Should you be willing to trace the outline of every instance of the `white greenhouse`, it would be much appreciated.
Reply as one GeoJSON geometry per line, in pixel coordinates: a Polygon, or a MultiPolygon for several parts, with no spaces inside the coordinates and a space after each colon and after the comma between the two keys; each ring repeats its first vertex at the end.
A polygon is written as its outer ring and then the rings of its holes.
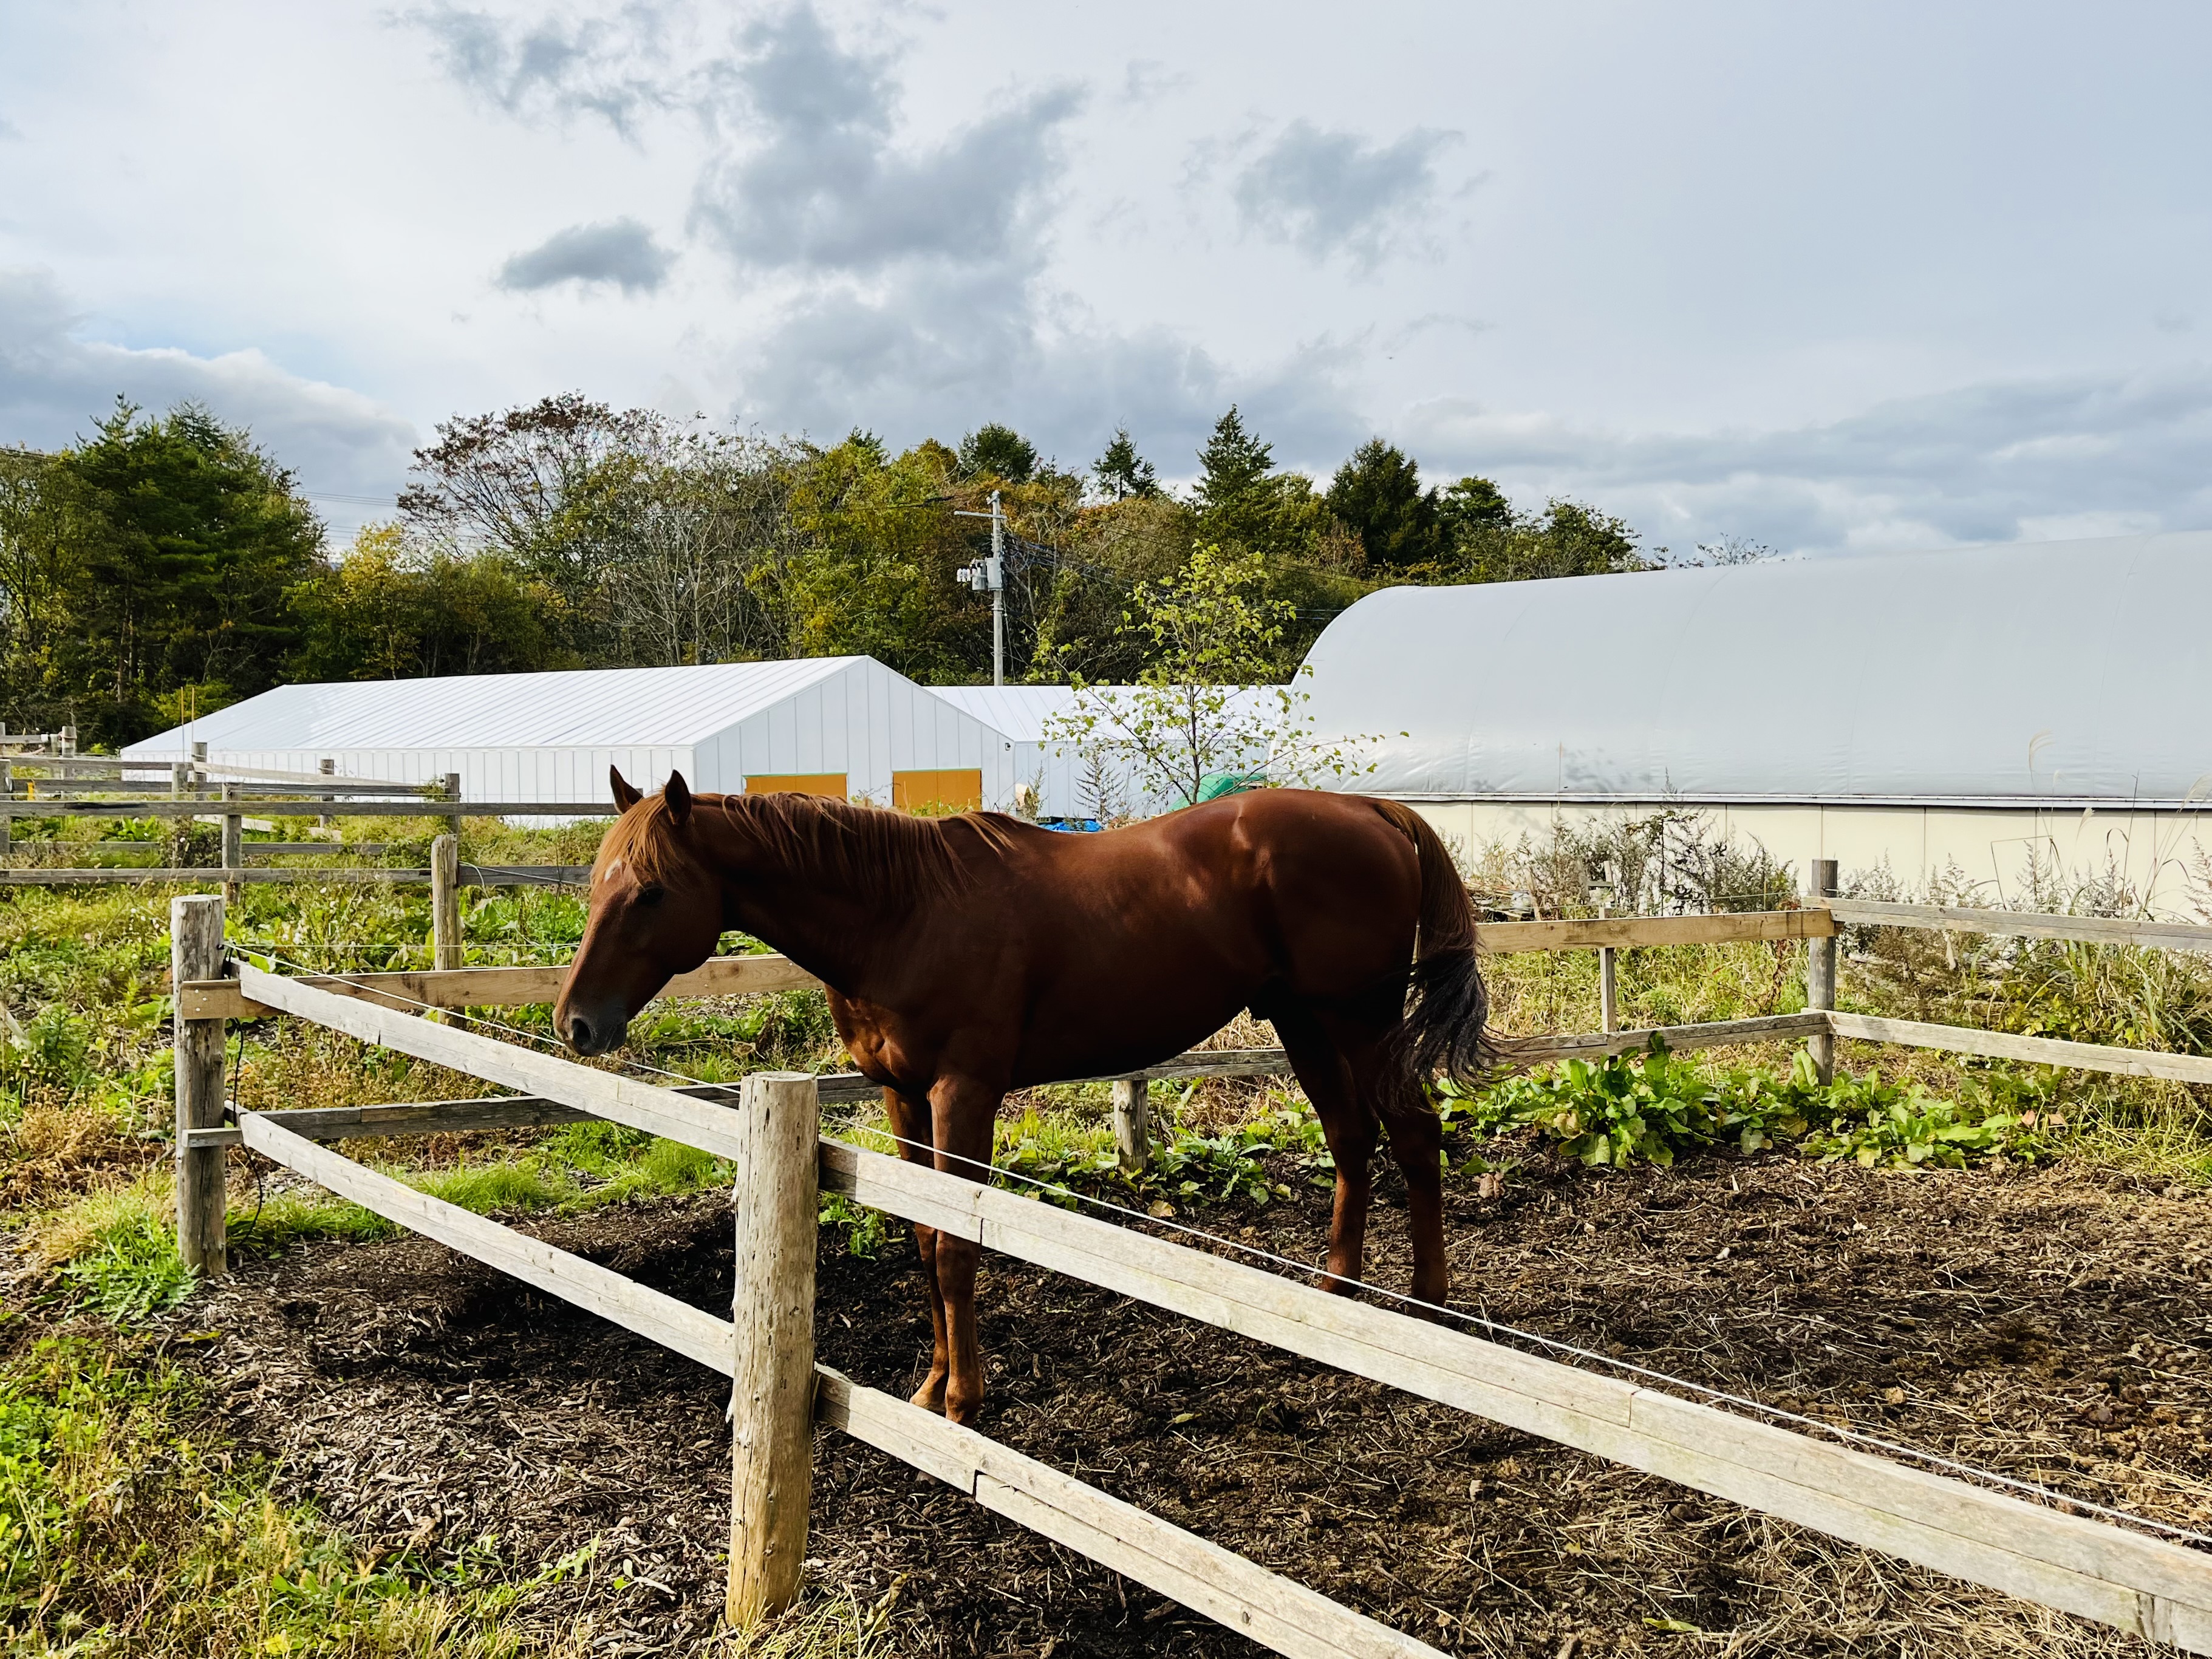
{"type": "Polygon", "coordinates": [[[1368,750],[1377,769],[1351,787],[1407,800],[1467,846],[1547,836],[1555,819],[1693,806],[1790,863],[1833,857],[1847,873],[1882,865],[1914,887],[1954,866],[1969,879],[2012,891],[2032,855],[2071,876],[2124,871],[2141,890],[2177,896],[2197,860],[2212,775],[2212,532],[2188,532],[1466,586],[1383,590],[1333,620],[1310,654],[1311,708],[1322,733],[1389,733],[1368,750]]]}
{"type": "Polygon", "coordinates": [[[328,760],[340,776],[416,784],[459,774],[464,800],[485,802],[593,803],[606,799],[610,764],[642,787],[655,787],[677,769],[698,789],[728,793],[799,790],[902,806],[1012,806],[1015,780],[1012,743],[983,722],[866,656],[741,664],[562,672],[282,686],[131,746],[124,757],[164,764],[188,757],[199,743],[215,764],[314,773],[328,760]]]}

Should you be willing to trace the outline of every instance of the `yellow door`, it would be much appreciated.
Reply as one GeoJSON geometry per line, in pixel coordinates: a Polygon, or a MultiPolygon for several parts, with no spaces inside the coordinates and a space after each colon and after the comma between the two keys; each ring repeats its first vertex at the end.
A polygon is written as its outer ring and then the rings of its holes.
{"type": "Polygon", "coordinates": [[[895,771],[892,775],[893,806],[898,810],[919,812],[956,812],[979,809],[981,805],[981,775],[980,768],[895,771]]]}
{"type": "Polygon", "coordinates": [[[817,775],[749,775],[745,781],[745,793],[795,793],[845,799],[848,795],[848,778],[846,774],[820,774],[817,775]]]}

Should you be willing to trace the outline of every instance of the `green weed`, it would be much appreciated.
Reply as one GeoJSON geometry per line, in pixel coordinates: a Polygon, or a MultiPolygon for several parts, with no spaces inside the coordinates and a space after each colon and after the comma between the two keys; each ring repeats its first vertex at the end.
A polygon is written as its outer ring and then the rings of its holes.
{"type": "Polygon", "coordinates": [[[278,1500],[266,1469],[237,1466],[229,1449],[205,1435],[200,1389],[172,1364],[84,1337],[48,1337],[0,1361],[0,1626],[11,1634],[10,1652],[217,1659],[274,1655],[462,1655],[467,1659],[498,1659],[523,1651],[512,1617],[536,1592],[582,1568],[581,1553],[532,1571],[505,1561],[489,1538],[434,1564],[408,1554],[379,1559],[327,1525],[313,1510],[278,1500]]]}
{"type": "Polygon", "coordinates": [[[873,1261],[895,1236],[896,1225],[885,1213],[864,1206],[855,1205],[839,1193],[823,1193],[819,1199],[818,1219],[821,1226],[836,1228],[841,1231],[846,1255],[873,1261]]]}
{"type": "Polygon", "coordinates": [[[1957,1100],[1941,1097],[1917,1079],[1893,1084],[1875,1071],[1858,1076],[1840,1070],[1831,1085],[1820,1084],[1808,1052],[1798,1050],[1786,1075],[1741,1068],[1717,1074],[1672,1054],[1655,1037],[1645,1053],[1595,1063],[1576,1060],[1476,1091],[1440,1089],[1439,1109],[1448,1127],[1486,1138],[1511,1130],[1532,1130],[1587,1165],[1622,1167],[1642,1161],[1666,1166],[1690,1151],[1727,1144],[1741,1156],[1783,1146],[1825,1163],[1850,1158],[1871,1167],[1962,1167],[1973,1158],[2002,1153],[2027,1162],[2046,1154],[2063,1119],[2051,1113],[2045,1090],[2033,1079],[2002,1069],[1969,1074],[1957,1100]]]}
{"type": "Polygon", "coordinates": [[[142,1319],[180,1304],[194,1289],[195,1276],[180,1258],[173,1228],[151,1215],[143,1215],[107,1231],[95,1249],[64,1266],[60,1274],[81,1305],[114,1322],[142,1319]]]}

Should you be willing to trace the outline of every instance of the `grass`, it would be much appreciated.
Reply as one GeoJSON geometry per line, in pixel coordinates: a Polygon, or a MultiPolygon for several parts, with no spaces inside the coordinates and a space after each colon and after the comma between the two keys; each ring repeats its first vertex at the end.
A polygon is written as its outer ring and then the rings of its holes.
{"type": "Polygon", "coordinates": [[[0,1356],[0,1621],[13,1654],[233,1659],[266,1655],[456,1656],[474,1659],[580,1650],[581,1643],[525,1644],[514,1620],[537,1591],[582,1567],[577,1558],[531,1571],[504,1559],[490,1538],[436,1565],[407,1553],[381,1556],[277,1493],[270,1469],[242,1462],[224,1443],[196,1383],[158,1352],[118,1338],[70,1334],[16,1344],[0,1356]]]}

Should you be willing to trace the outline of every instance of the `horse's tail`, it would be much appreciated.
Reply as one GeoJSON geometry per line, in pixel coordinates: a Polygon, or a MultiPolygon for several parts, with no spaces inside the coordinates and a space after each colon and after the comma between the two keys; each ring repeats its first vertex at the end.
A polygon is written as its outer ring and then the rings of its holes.
{"type": "Polygon", "coordinates": [[[1414,1081],[1423,1085],[1440,1073],[1460,1083],[1472,1085],[1501,1060],[1501,1047],[1487,1029],[1488,996],[1478,963],[1474,909],[1449,850],[1433,828],[1417,813],[1396,801],[1377,800],[1376,808],[1413,842],[1419,860],[1420,906],[1407,1008],[1398,1037],[1403,1060],[1414,1081]]]}

